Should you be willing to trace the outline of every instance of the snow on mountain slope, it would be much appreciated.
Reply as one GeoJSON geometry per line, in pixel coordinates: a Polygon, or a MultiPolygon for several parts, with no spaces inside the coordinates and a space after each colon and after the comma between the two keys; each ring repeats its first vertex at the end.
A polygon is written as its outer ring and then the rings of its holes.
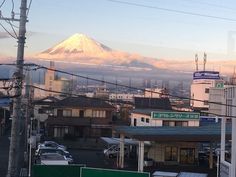
{"type": "Polygon", "coordinates": [[[155,61],[154,58],[151,63],[149,58],[143,57],[137,54],[131,54],[124,52],[116,51],[90,38],[83,34],[74,34],[74,35],[63,41],[57,45],[44,51],[36,56],[36,58],[49,60],[74,62],[78,62],[92,64],[110,64],[117,65],[128,64],[134,61],[137,61],[150,64],[153,65],[155,61]]]}

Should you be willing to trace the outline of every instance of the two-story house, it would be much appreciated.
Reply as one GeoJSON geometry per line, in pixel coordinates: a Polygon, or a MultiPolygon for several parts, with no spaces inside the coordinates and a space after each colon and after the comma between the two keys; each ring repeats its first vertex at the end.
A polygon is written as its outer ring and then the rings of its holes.
{"type": "Polygon", "coordinates": [[[112,132],[112,116],[115,109],[112,105],[100,99],[93,98],[89,98],[84,96],[77,97],[68,97],[55,103],[53,107],[54,107],[54,115],[49,117],[46,122],[47,125],[48,135],[52,137],[63,137],[66,135],[77,137],[90,137],[111,136],[112,132]]]}

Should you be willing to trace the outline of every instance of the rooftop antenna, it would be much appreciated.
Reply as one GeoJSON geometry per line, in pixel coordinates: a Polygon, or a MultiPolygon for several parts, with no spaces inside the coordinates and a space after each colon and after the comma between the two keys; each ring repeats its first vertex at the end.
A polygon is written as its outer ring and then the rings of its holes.
{"type": "Polygon", "coordinates": [[[196,71],[198,71],[198,54],[195,54],[195,59],[196,67],[196,71]]]}
{"type": "Polygon", "coordinates": [[[203,71],[205,71],[205,68],[207,59],[207,55],[204,51],[204,56],[203,60],[204,58],[203,65],[203,71]]]}

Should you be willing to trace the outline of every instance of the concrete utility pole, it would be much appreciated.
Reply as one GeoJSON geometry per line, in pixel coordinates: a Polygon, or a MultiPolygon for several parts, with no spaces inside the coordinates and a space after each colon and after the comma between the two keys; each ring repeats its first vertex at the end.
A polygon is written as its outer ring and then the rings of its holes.
{"type": "MultiPolygon", "coordinates": [[[[19,151],[18,140],[20,135],[19,134],[19,121],[21,117],[21,100],[22,88],[23,74],[24,56],[24,52],[25,36],[26,30],[27,14],[26,16],[27,10],[27,0],[21,0],[20,15],[20,20],[15,20],[16,21],[20,21],[19,26],[19,33],[17,38],[18,40],[17,58],[16,63],[16,71],[14,75],[15,79],[16,77],[16,82],[15,95],[19,97],[14,98],[13,107],[13,115],[12,119],[11,136],[10,142],[9,157],[7,175],[7,177],[17,177],[18,175],[18,158],[17,158],[19,154],[18,151],[19,151]]],[[[14,21],[14,19],[9,19],[13,21],[14,21]]]]}

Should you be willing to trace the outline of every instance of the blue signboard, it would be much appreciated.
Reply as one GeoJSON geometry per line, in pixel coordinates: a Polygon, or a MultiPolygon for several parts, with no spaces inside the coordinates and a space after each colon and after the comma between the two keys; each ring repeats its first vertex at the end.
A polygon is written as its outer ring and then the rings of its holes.
{"type": "Polygon", "coordinates": [[[194,80],[199,79],[217,79],[215,80],[220,79],[220,77],[219,72],[215,71],[198,71],[193,73],[193,78],[194,80]]]}
{"type": "MultiPolygon", "coordinates": [[[[211,123],[216,122],[217,118],[215,117],[204,116],[200,116],[200,122],[207,122],[211,123]]],[[[217,120],[220,121],[220,119],[217,120]]]]}

